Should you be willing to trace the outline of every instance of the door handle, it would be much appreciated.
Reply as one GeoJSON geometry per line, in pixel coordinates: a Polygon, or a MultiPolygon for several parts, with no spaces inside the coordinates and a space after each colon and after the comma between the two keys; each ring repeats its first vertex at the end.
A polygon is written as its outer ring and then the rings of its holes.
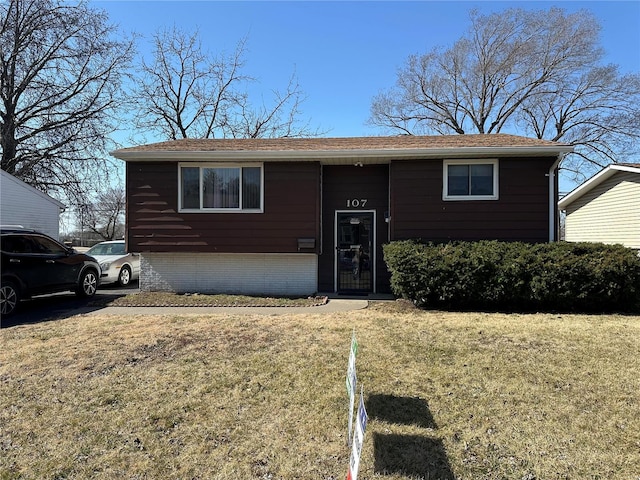
{"type": "Polygon", "coordinates": [[[56,262],[55,261],[50,259],[49,259],[45,261],[47,262],[46,263],[52,264],[56,262]]]}
{"type": "Polygon", "coordinates": [[[21,263],[21,260],[12,258],[12,259],[9,260],[10,263],[21,263]]]}

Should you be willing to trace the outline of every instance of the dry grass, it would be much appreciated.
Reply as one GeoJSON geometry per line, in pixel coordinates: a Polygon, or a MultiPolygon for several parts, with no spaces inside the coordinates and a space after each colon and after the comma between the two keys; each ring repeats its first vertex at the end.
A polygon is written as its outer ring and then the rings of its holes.
{"type": "Polygon", "coordinates": [[[350,455],[346,446],[347,401],[344,381],[351,333],[355,327],[360,346],[357,367],[370,415],[359,478],[392,480],[412,478],[501,479],[596,478],[636,480],[640,477],[640,317],[420,312],[399,301],[345,314],[273,315],[85,316],[1,330],[0,360],[0,478],[195,479],[344,479],[350,455]]]}
{"type": "MultiPolygon", "coordinates": [[[[226,306],[237,307],[255,306],[264,307],[309,307],[322,305],[327,302],[327,297],[321,296],[288,298],[284,297],[256,297],[252,296],[219,294],[211,295],[195,293],[182,294],[166,292],[140,292],[113,299],[106,303],[110,306],[157,306],[161,307],[166,306],[218,307],[226,306]]],[[[95,298],[94,303],[104,303],[103,298],[95,298]]]]}

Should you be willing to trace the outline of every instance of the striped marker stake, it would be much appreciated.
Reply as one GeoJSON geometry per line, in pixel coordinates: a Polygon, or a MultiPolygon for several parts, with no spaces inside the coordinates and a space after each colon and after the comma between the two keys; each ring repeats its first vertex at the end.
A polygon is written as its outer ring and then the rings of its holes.
{"type": "Polygon", "coordinates": [[[348,367],[346,378],[346,386],[349,397],[348,431],[347,445],[351,446],[352,439],[351,436],[353,420],[353,415],[357,385],[356,364],[356,358],[358,346],[355,334],[355,328],[352,335],[352,336],[348,367]]]}
{"type": "Polygon", "coordinates": [[[347,480],[357,480],[363,442],[368,418],[365,407],[363,391],[361,387],[360,403],[358,407],[357,420],[355,425],[353,443],[350,460],[349,471],[347,476],[347,480]]]}

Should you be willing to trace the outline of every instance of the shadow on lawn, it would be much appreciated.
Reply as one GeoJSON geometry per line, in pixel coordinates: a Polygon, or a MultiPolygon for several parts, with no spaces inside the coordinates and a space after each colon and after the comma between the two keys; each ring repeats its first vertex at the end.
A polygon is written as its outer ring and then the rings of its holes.
{"type": "Polygon", "coordinates": [[[378,394],[373,394],[368,396],[366,407],[367,413],[370,418],[398,424],[413,425],[423,428],[437,429],[437,426],[430,411],[426,401],[417,397],[400,397],[392,395],[378,394]]]}
{"type": "Polygon", "coordinates": [[[417,435],[382,434],[374,433],[373,437],[375,458],[374,471],[379,474],[400,474],[412,477],[431,479],[456,480],[452,471],[442,442],[440,439],[417,435]]]}
{"type": "MultiPolygon", "coordinates": [[[[384,434],[374,433],[373,437],[375,462],[374,471],[379,474],[398,474],[427,479],[435,478],[447,480],[455,480],[443,443],[440,439],[425,435],[384,434]]],[[[403,397],[381,394],[373,394],[368,397],[366,409],[370,418],[393,424],[412,425],[426,429],[438,429],[426,401],[417,397],[403,397]]]]}

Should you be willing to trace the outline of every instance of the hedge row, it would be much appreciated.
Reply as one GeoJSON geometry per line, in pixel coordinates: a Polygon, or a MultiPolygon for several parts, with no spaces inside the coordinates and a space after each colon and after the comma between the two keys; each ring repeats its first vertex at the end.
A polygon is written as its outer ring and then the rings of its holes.
{"type": "Polygon", "coordinates": [[[384,246],[385,261],[391,273],[391,286],[395,294],[412,301],[418,306],[430,308],[530,311],[631,312],[640,312],[640,257],[632,250],[621,246],[587,243],[567,243],[531,244],[516,242],[485,241],[438,244],[409,241],[398,241],[384,246]]]}

